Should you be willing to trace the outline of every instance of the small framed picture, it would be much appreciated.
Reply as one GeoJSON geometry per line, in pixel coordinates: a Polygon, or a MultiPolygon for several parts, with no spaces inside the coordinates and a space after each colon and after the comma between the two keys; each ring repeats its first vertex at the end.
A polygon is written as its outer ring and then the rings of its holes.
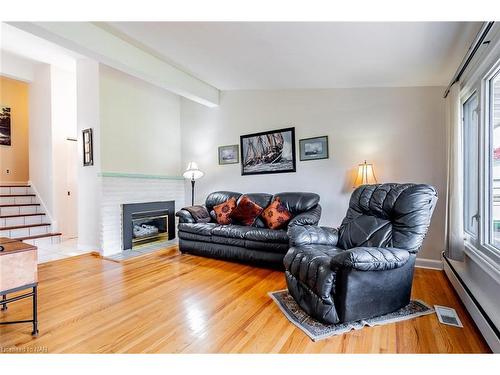
{"type": "Polygon", "coordinates": [[[237,145],[230,145],[226,146],[220,146],[218,149],[218,153],[219,165],[234,164],[240,163],[239,162],[239,146],[237,145]]]}
{"type": "Polygon", "coordinates": [[[92,129],[91,128],[82,130],[83,142],[83,166],[92,166],[93,164],[93,140],[92,129]]]}
{"type": "Polygon", "coordinates": [[[314,160],[325,159],[329,158],[328,140],[328,136],[319,136],[321,137],[308,138],[299,140],[300,158],[301,161],[314,160]]]}

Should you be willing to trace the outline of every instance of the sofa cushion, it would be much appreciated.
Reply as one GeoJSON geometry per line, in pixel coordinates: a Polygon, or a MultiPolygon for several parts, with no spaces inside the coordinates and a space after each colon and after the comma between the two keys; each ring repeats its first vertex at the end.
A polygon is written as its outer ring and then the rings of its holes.
{"type": "Polygon", "coordinates": [[[245,234],[253,229],[252,227],[236,225],[222,225],[214,228],[211,232],[212,235],[217,236],[231,238],[236,238],[245,239],[245,234]]]}
{"type": "Polygon", "coordinates": [[[178,227],[179,231],[192,233],[200,235],[210,236],[213,229],[219,226],[218,224],[214,223],[179,223],[178,227]]]}
{"type": "Polygon", "coordinates": [[[214,210],[218,224],[225,225],[231,224],[232,220],[231,219],[231,215],[237,205],[236,204],[236,198],[231,196],[228,200],[218,205],[214,206],[213,210],[214,210]]]}
{"type": "Polygon", "coordinates": [[[261,217],[257,217],[253,225],[252,226],[260,228],[267,228],[267,226],[264,221],[263,221],[261,217]]]}
{"type": "Polygon", "coordinates": [[[212,242],[212,236],[206,235],[197,234],[188,232],[179,231],[178,234],[179,239],[182,239],[196,241],[208,242],[212,242]]]}
{"type": "Polygon", "coordinates": [[[245,246],[245,240],[240,238],[224,237],[213,235],[211,237],[211,242],[213,243],[217,243],[226,245],[237,246],[244,248],[245,246]]]}
{"type": "Polygon", "coordinates": [[[261,216],[264,221],[269,229],[280,229],[287,225],[291,219],[292,215],[281,202],[280,198],[276,197],[270,205],[262,212],[261,216]]]}
{"type": "Polygon", "coordinates": [[[262,212],[263,208],[252,200],[252,199],[245,195],[239,200],[236,208],[232,213],[231,217],[235,223],[250,226],[254,223],[256,219],[262,212]]]}
{"type": "Polygon", "coordinates": [[[320,196],[315,193],[301,192],[283,192],[274,195],[274,198],[279,197],[282,203],[294,216],[309,210],[313,208],[318,204],[320,200],[320,196]]]}
{"type": "Polygon", "coordinates": [[[275,230],[264,228],[257,228],[253,227],[248,231],[246,232],[245,237],[247,240],[265,242],[271,242],[284,243],[288,244],[289,238],[285,230],[275,230]]]}
{"type": "Polygon", "coordinates": [[[245,240],[245,248],[252,250],[264,251],[282,254],[286,254],[289,248],[289,243],[270,242],[256,241],[249,240],[245,240]]]}

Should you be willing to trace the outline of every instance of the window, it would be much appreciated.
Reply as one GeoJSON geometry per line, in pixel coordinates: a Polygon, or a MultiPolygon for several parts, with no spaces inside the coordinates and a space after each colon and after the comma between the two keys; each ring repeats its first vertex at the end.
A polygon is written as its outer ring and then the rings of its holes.
{"type": "Polygon", "coordinates": [[[479,178],[478,167],[479,159],[478,155],[479,147],[479,127],[477,111],[478,103],[478,95],[475,93],[465,101],[462,107],[463,115],[463,135],[464,142],[463,146],[464,162],[464,228],[467,233],[474,237],[478,237],[479,199],[478,191],[479,185],[479,178]]]}
{"type": "Polygon", "coordinates": [[[463,88],[461,106],[462,111],[463,191],[463,207],[464,229],[467,248],[479,252],[493,263],[500,265],[500,53],[489,67],[485,65],[482,72],[476,72],[474,81],[464,83],[463,88]]]}
{"type": "Polygon", "coordinates": [[[488,186],[489,188],[488,197],[489,205],[488,226],[487,231],[489,235],[488,241],[495,249],[500,249],[500,74],[498,71],[490,80],[488,85],[489,89],[489,106],[487,114],[489,118],[489,133],[490,139],[489,146],[489,182],[488,186]]]}

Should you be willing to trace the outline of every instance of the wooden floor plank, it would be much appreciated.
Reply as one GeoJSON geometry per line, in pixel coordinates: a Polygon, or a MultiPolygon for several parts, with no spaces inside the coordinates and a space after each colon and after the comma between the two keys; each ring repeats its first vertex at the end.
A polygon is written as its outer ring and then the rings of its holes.
{"type": "MultiPolygon", "coordinates": [[[[283,273],[234,263],[180,254],[176,248],[124,263],[111,262],[91,255],[84,255],[39,265],[39,302],[40,336],[31,338],[29,325],[16,325],[0,326],[0,348],[21,351],[43,346],[51,353],[340,353],[481,353],[490,351],[442,271],[416,269],[412,297],[432,305],[439,304],[450,306],[456,309],[464,325],[463,329],[440,324],[434,314],[403,322],[359,330],[314,343],[301,331],[289,322],[270,298],[268,292],[282,289],[286,286],[283,273]]],[[[31,308],[29,301],[20,301],[10,305],[7,312],[0,312],[0,321],[30,318],[31,308]]]]}

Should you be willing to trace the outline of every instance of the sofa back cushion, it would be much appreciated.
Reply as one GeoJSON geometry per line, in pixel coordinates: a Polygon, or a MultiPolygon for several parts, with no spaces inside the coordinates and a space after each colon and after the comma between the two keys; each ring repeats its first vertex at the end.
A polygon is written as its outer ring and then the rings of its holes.
{"type": "Polygon", "coordinates": [[[313,208],[318,204],[320,200],[320,196],[316,193],[304,192],[284,192],[273,195],[275,197],[280,197],[281,202],[290,213],[295,216],[299,214],[309,210],[313,208]]]}
{"type": "Polygon", "coordinates": [[[354,191],[351,197],[347,213],[339,229],[339,236],[338,247],[345,249],[363,246],[374,247],[393,247],[407,250],[411,252],[417,252],[421,246],[428,229],[434,208],[437,201],[437,193],[434,187],[422,184],[406,184],[386,183],[388,184],[366,185],[361,186],[354,191]]]}

